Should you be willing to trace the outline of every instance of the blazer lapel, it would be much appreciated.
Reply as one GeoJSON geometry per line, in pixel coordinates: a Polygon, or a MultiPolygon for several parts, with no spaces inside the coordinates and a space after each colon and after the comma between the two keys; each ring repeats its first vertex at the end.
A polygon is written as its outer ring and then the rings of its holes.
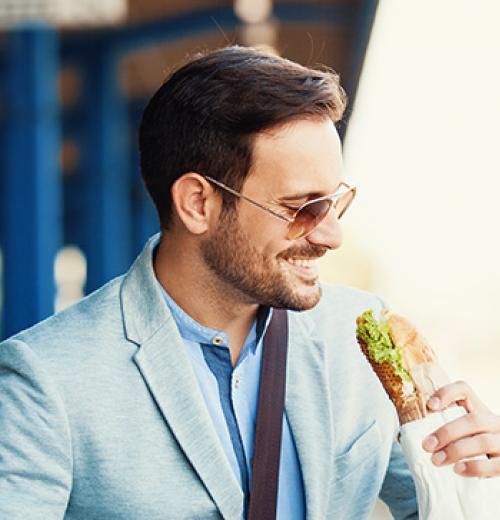
{"type": "Polygon", "coordinates": [[[166,422],[175,436],[180,446],[209,493],[224,519],[231,520],[242,518],[243,494],[223,451],[220,442],[206,408],[186,350],[175,323],[162,296],[152,268],[152,253],[157,240],[151,240],[125,278],[122,287],[122,304],[125,328],[128,339],[138,344],[139,348],[134,359],[166,422]]]}
{"type": "Polygon", "coordinates": [[[326,518],[326,506],[333,462],[334,445],[330,398],[330,391],[327,379],[327,364],[323,342],[312,336],[312,328],[306,316],[289,313],[289,351],[285,408],[297,449],[305,490],[306,516],[309,520],[326,518]]]}

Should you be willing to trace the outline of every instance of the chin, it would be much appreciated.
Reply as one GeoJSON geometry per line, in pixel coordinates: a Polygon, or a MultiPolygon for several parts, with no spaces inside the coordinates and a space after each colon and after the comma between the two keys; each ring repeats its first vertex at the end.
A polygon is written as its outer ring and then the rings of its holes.
{"type": "Polygon", "coordinates": [[[301,291],[296,289],[292,292],[284,297],[280,305],[275,305],[276,307],[283,308],[294,311],[303,311],[310,310],[318,304],[321,298],[322,291],[320,285],[308,286],[306,290],[301,291]]]}

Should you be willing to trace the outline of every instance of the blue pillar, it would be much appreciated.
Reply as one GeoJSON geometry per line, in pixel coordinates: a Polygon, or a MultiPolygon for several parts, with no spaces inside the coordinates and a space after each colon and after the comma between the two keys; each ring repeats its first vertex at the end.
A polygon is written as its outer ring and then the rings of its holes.
{"type": "Polygon", "coordinates": [[[4,166],[0,179],[2,246],[4,261],[4,302],[3,335],[8,336],[50,315],[54,307],[55,286],[53,273],[54,259],[61,242],[61,192],[58,160],[60,135],[57,78],[59,63],[58,37],[54,29],[42,26],[31,26],[17,29],[9,33],[6,49],[6,60],[4,166]]]}
{"type": "Polygon", "coordinates": [[[132,215],[133,221],[132,225],[133,233],[132,256],[139,254],[148,238],[159,231],[159,223],[157,214],[153,203],[148,194],[142,179],[140,171],[140,162],[137,137],[143,110],[147,103],[147,99],[136,99],[129,103],[129,119],[131,126],[129,150],[130,158],[130,183],[133,188],[132,211],[132,215]]]}
{"type": "Polygon", "coordinates": [[[109,46],[97,44],[86,49],[88,53],[84,63],[84,85],[83,106],[84,128],[81,153],[82,195],[84,202],[84,208],[80,231],[81,245],[87,258],[87,276],[86,293],[90,292],[127,269],[131,258],[131,190],[129,178],[129,157],[128,140],[129,132],[127,104],[119,85],[118,56],[109,46]]]}

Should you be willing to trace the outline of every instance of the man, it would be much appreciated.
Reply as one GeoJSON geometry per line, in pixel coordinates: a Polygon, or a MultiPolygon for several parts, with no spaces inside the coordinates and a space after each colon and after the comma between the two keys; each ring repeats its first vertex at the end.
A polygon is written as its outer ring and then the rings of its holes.
{"type": "MultiPolygon", "coordinates": [[[[145,111],[140,130],[141,167],[145,182],[158,211],[162,234],[152,239],[126,275],[114,280],[73,307],[6,341],[0,348],[0,517],[12,519],[239,519],[244,516],[251,487],[254,432],[263,338],[274,308],[287,308],[290,334],[277,515],[279,519],[367,519],[378,495],[387,502],[396,519],[418,518],[414,487],[396,440],[397,424],[394,411],[355,342],[355,317],[366,309],[383,307],[376,297],[355,289],[319,286],[315,260],[341,244],[340,218],[351,202],[355,191],[343,182],[340,143],[334,124],[341,118],[346,100],[335,73],[312,70],[286,60],[249,49],[230,47],[196,58],[173,74],[154,95],[145,111]]],[[[427,445],[437,463],[450,464],[482,452],[493,456],[488,460],[465,463],[464,474],[499,475],[500,419],[487,411],[464,383],[444,387],[435,397],[438,408],[460,400],[473,412],[440,431],[427,445]]]]}

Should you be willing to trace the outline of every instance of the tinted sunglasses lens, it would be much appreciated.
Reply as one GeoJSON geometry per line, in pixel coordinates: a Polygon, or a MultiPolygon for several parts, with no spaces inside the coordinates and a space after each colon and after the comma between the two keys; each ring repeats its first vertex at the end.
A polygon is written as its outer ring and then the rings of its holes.
{"type": "Polygon", "coordinates": [[[290,225],[288,237],[291,240],[306,236],[309,233],[326,217],[332,205],[332,199],[324,199],[305,204],[297,213],[294,220],[290,225]]]}

